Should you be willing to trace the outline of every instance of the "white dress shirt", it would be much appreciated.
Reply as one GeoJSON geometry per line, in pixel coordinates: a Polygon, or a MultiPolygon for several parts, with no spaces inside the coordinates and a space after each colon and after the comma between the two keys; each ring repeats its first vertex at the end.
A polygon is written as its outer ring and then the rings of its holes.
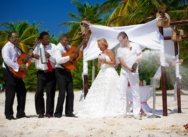
{"type": "MultiPolygon", "coordinates": [[[[118,59],[119,57],[123,58],[124,61],[127,66],[131,68],[133,64],[137,61],[138,58],[139,60],[138,55],[140,53],[142,53],[142,51],[139,45],[135,43],[130,42],[129,45],[130,43],[130,47],[120,46],[117,51],[117,55],[118,59]],[[130,49],[131,46],[131,51],[130,49]]],[[[126,68],[123,67],[122,71],[126,71],[126,68]]]]}
{"type": "MultiPolygon", "coordinates": [[[[63,68],[61,64],[68,62],[70,59],[70,57],[68,56],[63,56],[65,57],[61,56],[68,51],[65,50],[65,48],[60,42],[56,47],[55,55],[56,63],[55,67],[58,68],[63,68]]],[[[69,45],[66,46],[67,50],[68,49],[72,47],[69,45]]]]}
{"type": "MultiPolygon", "coordinates": [[[[43,64],[41,61],[40,48],[44,48],[44,45],[41,43],[39,43],[35,48],[33,52],[33,54],[38,54],[40,56],[39,59],[33,59],[33,60],[35,63],[36,68],[39,70],[48,70],[48,68],[47,64],[43,64]]],[[[48,45],[47,44],[45,49],[47,53],[48,52],[50,54],[50,58],[49,59],[53,68],[55,68],[55,66],[56,62],[54,57],[56,46],[55,44],[51,43],[48,45]]]]}
{"type": "MultiPolygon", "coordinates": [[[[19,70],[19,64],[17,62],[18,58],[21,54],[21,51],[17,48],[10,42],[9,43],[8,41],[2,49],[2,57],[4,61],[7,65],[7,66],[12,68],[15,72],[18,72],[19,70]]],[[[4,62],[3,64],[3,68],[6,68],[4,62]]]]}

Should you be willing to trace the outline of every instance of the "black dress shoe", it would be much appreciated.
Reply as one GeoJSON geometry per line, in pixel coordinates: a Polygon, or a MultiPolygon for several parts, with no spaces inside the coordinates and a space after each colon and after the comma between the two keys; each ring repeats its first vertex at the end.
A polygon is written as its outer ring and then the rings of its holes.
{"type": "Polygon", "coordinates": [[[59,118],[63,117],[62,116],[62,114],[58,113],[54,113],[54,117],[59,118]]]}
{"type": "Polygon", "coordinates": [[[46,114],[46,117],[50,118],[54,116],[51,114],[46,114]]]}
{"type": "Polygon", "coordinates": [[[7,118],[6,116],[6,119],[11,120],[15,120],[17,119],[12,116],[8,116],[7,118]]]}
{"type": "Polygon", "coordinates": [[[73,114],[67,114],[64,116],[69,117],[73,117],[77,118],[78,117],[73,114]]]}
{"type": "Polygon", "coordinates": [[[56,118],[61,118],[63,116],[53,116],[56,118]]]}
{"type": "Polygon", "coordinates": [[[27,116],[25,114],[23,115],[17,115],[16,117],[17,119],[24,118],[29,118],[31,117],[27,116]]]}
{"type": "Polygon", "coordinates": [[[44,114],[40,114],[39,113],[38,118],[44,118],[44,114]]]}

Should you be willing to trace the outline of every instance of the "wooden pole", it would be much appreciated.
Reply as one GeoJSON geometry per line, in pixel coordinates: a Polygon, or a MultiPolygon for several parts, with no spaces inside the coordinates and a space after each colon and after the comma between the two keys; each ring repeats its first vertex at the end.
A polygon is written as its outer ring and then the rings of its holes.
{"type": "MultiPolygon", "coordinates": [[[[89,29],[89,23],[88,20],[87,22],[85,18],[81,23],[81,35],[85,35],[84,40],[85,38],[84,49],[87,45],[87,43],[91,34],[91,31],[89,29]]],[[[84,100],[88,92],[88,75],[84,75],[83,77],[84,81],[84,88],[83,86],[84,90],[84,100]]]]}
{"type": "Polygon", "coordinates": [[[88,92],[88,75],[84,75],[84,100],[88,92]]]}
{"type": "MultiPolygon", "coordinates": [[[[84,100],[88,92],[88,74],[84,74],[86,75],[83,75],[83,79],[84,85],[83,90],[84,88],[84,100]]],[[[84,44],[84,49],[87,45],[87,42],[85,43],[84,44]]],[[[84,68],[83,67],[83,69],[84,69],[84,68]]]]}
{"type": "Polygon", "coordinates": [[[177,101],[178,109],[178,113],[181,113],[181,98],[180,85],[180,79],[178,78],[176,78],[177,86],[177,101]]]}
{"type": "MultiPolygon", "coordinates": [[[[177,90],[176,88],[177,96],[177,101],[178,113],[181,113],[181,98],[180,85],[180,81],[179,77],[176,77],[176,82],[177,90]]],[[[179,21],[173,21],[169,24],[172,25],[181,25],[188,24],[188,20],[181,20],[179,21]]],[[[176,42],[174,42],[175,56],[179,55],[178,54],[178,43],[176,42]]],[[[171,40],[171,36],[167,36],[163,38],[165,39],[163,40],[171,40]]],[[[187,39],[188,37],[188,36],[182,36],[182,39],[187,39]]]]}
{"type": "MultiPolygon", "coordinates": [[[[178,109],[178,113],[181,113],[181,100],[180,87],[180,81],[179,77],[176,76],[176,82],[175,80],[177,88],[176,90],[177,94],[177,103],[178,109]]],[[[176,42],[174,42],[175,56],[179,55],[178,54],[178,43],[176,42]]]]}
{"type": "Polygon", "coordinates": [[[172,21],[171,20],[170,25],[181,25],[188,24],[188,20],[180,20],[178,21],[172,21]]]}
{"type": "MultiPolygon", "coordinates": [[[[166,36],[165,35],[164,40],[171,40],[171,36],[166,36]]],[[[188,39],[188,36],[182,36],[182,41],[184,39],[188,39]]]]}
{"type": "MultiPolygon", "coordinates": [[[[167,98],[166,85],[167,85],[166,82],[166,74],[165,67],[163,66],[161,66],[161,73],[162,85],[161,83],[162,87],[162,95],[163,109],[163,116],[167,116],[167,98]]],[[[159,31],[164,37],[163,31],[163,27],[159,27],[159,31]]]]}

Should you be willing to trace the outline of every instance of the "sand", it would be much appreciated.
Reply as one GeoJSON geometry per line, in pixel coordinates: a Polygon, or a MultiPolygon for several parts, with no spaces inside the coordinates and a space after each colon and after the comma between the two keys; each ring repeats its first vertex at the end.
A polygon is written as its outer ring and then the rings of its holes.
{"type": "MultiPolygon", "coordinates": [[[[184,125],[188,124],[188,91],[183,91],[186,95],[181,95],[181,103],[182,113],[171,113],[168,110],[168,116],[161,116],[161,118],[149,118],[143,115],[142,120],[131,118],[118,117],[104,118],[92,119],[74,118],[70,118],[64,116],[60,118],[45,118],[39,119],[36,114],[35,110],[34,101],[34,92],[27,92],[26,110],[26,114],[30,116],[30,118],[25,118],[14,120],[9,120],[5,119],[4,112],[4,107],[5,93],[3,92],[0,93],[0,137],[171,137],[188,136],[188,130],[185,129],[184,125]]],[[[177,108],[177,102],[174,102],[173,91],[167,91],[167,99],[168,109],[172,110],[177,108]]],[[[82,104],[79,101],[81,91],[75,91],[74,110],[74,114],[78,111],[82,104]]],[[[161,91],[157,91],[156,102],[156,109],[162,110],[162,98],[161,91]]],[[[149,106],[152,108],[153,104],[153,98],[151,97],[148,101],[149,106]]],[[[15,97],[14,108],[14,117],[16,114],[16,109],[17,101],[15,97]]],[[[57,98],[58,92],[56,92],[56,102],[57,98]]]]}

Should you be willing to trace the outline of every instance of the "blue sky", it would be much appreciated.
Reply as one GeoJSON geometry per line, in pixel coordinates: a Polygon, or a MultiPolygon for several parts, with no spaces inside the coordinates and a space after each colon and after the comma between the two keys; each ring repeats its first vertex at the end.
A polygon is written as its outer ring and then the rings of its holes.
{"type": "MultiPolygon", "coordinates": [[[[62,23],[62,22],[69,21],[73,21],[73,18],[70,18],[68,15],[69,12],[77,14],[77,10],[76,5],[72,4],[70,0],[0,0],[0,23],[7,22],[13,22],[15,23],[19,21],[22,22],[22,21],[26,21],[30,24],[34,23],[37,24],[42,23],[42,24],[39,28],[40,31],[47,30],[49,30],[50,34],[54,34],[57,38],[60,32],[65,33],[68,31],[68,26],[63,27],[58,25],[62,23]]],[[[107,1],[108,0],[87,0],[87,4],[88,2],[90,6],[97,3],[101,4],[107,1]]],[[[86,0],[78,0],[79,2],[83,4],[86,0]]]]}

